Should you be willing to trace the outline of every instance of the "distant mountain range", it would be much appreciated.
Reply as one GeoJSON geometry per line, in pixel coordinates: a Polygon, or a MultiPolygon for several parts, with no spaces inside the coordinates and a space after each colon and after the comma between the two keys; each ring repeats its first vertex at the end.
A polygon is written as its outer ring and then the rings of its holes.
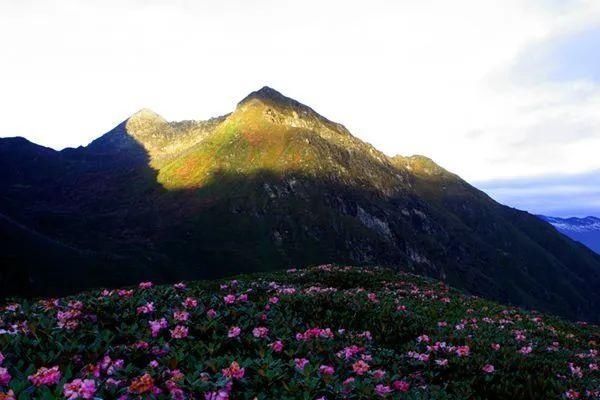
{"type": "Polygon", "coordinates": [[[171,281],[334,262],[364,265],[385,265],[440,279],[474,294],[579,319],[600,320],[600,255],[558,233],[551,225],[523,211],[505,207],[424,156],[390,157],[351,135],[344,126],[326,119],[312,109],[265,86],[242,100],[231,114],[205,121],[169,122],[150,110],[140,111],[87,146],[56,151],[19,138],[0,139],[0,289],[3,294],[56,295],[88,287],[121,285],[145,279],[171,281]]]}
{"type": "Polygon", "coordinates": [[[582,243],[591,249],[600,254],[600,218],[590,216],[583,218],[578,218],[574,217],[570,218],[561,218],[545,216],[538,216],[553,225],[557,230],[573,239],[582,243]]]}

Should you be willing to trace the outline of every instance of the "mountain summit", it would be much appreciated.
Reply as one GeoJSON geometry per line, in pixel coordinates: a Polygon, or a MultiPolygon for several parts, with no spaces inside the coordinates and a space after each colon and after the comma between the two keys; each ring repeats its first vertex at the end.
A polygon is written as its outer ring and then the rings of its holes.
{"type": "Polygon", "coordinates": [[[265,86],[260,89],[252,92],[241,101],[237,104],[241,105],[255,99],[262,101],[267,101],[272,103],[279,104],[291,107],[307,107],[302,104],[291,98],[285,96],[276,90],[267,86],[265,86]]]}
{"type": "Polygon", "coordinates": [[[260,89],[251,93],[238,103],[238,107],[243,106],[252,101],[258,101],[270,106],[285,109],[289,111],[294,111],[297,113],[318,115],[313,109],[291,98],[286,96],[274,89],[267,86],[265,86],[260,89]]]}
{"type": "Polygon", "coordinates": [[[169,281],[332,262],[389,266],[441,279],[471,293],[576,318],[600,320],[597,305],[600,301],[600,256],[557,232],[551,225],[527,213],[503,206],[424,156],[389,157],[351,134],[345,127],[266,86],[244,98],[230,114],[208,120],[171,122],[148,110],[142,110],[87,146],[58,152],[21,141],[15,154],[15,140],[0,138],[0,165],[5,173],[0,178],[0,211],[1,289],[12,294],[59,294],[83,287],[124,284],[142,279],[169,281]]]}

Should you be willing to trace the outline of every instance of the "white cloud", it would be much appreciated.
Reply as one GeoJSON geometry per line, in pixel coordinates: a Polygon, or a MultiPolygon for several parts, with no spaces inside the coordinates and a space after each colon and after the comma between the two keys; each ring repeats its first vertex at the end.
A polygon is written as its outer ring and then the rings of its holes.
{"type": "Polygon", "coordinates": [[[309,105],[331,119],[344,123],[353,133],[390,154],[425,154],[468,179],[584,171],[600,167],[600,159],[591,148],[600,143],[600,86],[589,75],[541,74],[544,79],[534,79],[537,72],[531,65],[542,66],[565,52],[541,51],[533,64],[521,62],[531,48],[551,49],[554,43],[569,47],[566,37],[577,38],[578,32],[600,26],[600,3],[596,1],[520,0],[421,0],[321,1],[261,0],[181,1],[141,0],[67,1],[16,0],[0,2],[0,47],[4,56],[0,68],[0,109],[4,110],[0,125],[0,136],[22,135],[38,143],[58,148],[85,144],[140,108],[148,106],[169,119],[205,118],[226,113],[247,93],[267,84],[309,105]]]}

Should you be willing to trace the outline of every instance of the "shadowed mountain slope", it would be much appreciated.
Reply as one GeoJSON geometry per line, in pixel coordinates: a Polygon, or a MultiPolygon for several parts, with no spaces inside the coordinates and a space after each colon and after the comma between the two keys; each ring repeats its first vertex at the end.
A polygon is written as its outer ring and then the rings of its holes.
{"type": "MultiPolygon", "coordinates": [[[[111,263],[89,254],[101,254],[124,261],[118,278],[124,283],[137,281],[140,271],[158,280],[211,277],[227,274],[330,262],[387,265],[442,279],[471,293],[576,318],[599,320],[600,286],[600,256],[556,232],[550,225],[524,212],[502,206],[455,175],[448,172],[425,157],[389,157],[350,134],[343,126],[328,120],[315,111],[266,87],[244,98],[232,113],[209,121],[169,122],[149,110],[142,110],[88,146],[56,152],[19,139],[0,139],[0,165],[7,174],[1,178],[0,212],[28,229],[84,254],[85,261],[78,262],[80,274],[65,274],[66,288],[97,286],[102,269],[91,266],[111,263]]],[[[27,271],[25,282],[37,282],[41,266],[60,272],[64,266],[39,254],[39,259],[16,264],[14,254],[3,269],[18,268],[27,271]]],[[[61,283],[52,283],[47,290],[60,291],[61,283]]]]}

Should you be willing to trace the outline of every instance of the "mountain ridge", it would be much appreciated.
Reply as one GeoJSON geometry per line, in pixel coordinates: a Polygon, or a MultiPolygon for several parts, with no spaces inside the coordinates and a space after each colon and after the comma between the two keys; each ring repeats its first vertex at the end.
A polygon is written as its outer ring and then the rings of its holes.
{"type": "Polygon", "coordinates": [[[600,218],[589,216],[582,218],[573,217],[567,218],[550,217],[542,215],[538,215],[538,217],[554,226],[558,231],[575,240],[585,245],[600,255],[600,218]]]}
{"type": "MultiPolygon", "coordinates": [[[[470,293],[575,318],[600,320],[595,303],[600,301],[600,257],[561,235],[548,224],[527,213],[505,207],[424,156],[390,157],[351,134],[345,127],[268,87],[247,95],[230,114],[204,121],[169,122],[150,110],[141,110],[85,147],[60,151],[40,151],[40,157],[27,157],[35,148],[25,145],[23,154],[11,156],[9,143],[0,138],[0,168],[10,172],[0,179],[0,212],[36,232],[76,248],[111,255],[131,265],[131,278],[126,267],[119,277],[127,284],[145,273],[158,281],[205,278],[243,272],[280,269],[293,265],[316,265],[330,262],[385,265],[441,279],[470,293]]],[[[30,259],[13,254],[8,267],[28,271],[20,285],[0,285],[13,292],[40,280],[38,268],[30,259]]],[[[92,274],[81,278],[80,287],[94,286],[99,277],[92,274]]],[[[61,265],[46,266],[60,275],[61,265]]],[[[60,291],[60,280],[47,283],[60,291]]]]}
{"type": "Polygon", "coordinates": [[[538,216],[554,225],[554,226],[562,228],[564,230],[571,230],[580,232],[589,231],[600,231],[600,218],[592,216],[582,217],[583,218],[575,217],[563,218],[540,215],[538,216]]]}

